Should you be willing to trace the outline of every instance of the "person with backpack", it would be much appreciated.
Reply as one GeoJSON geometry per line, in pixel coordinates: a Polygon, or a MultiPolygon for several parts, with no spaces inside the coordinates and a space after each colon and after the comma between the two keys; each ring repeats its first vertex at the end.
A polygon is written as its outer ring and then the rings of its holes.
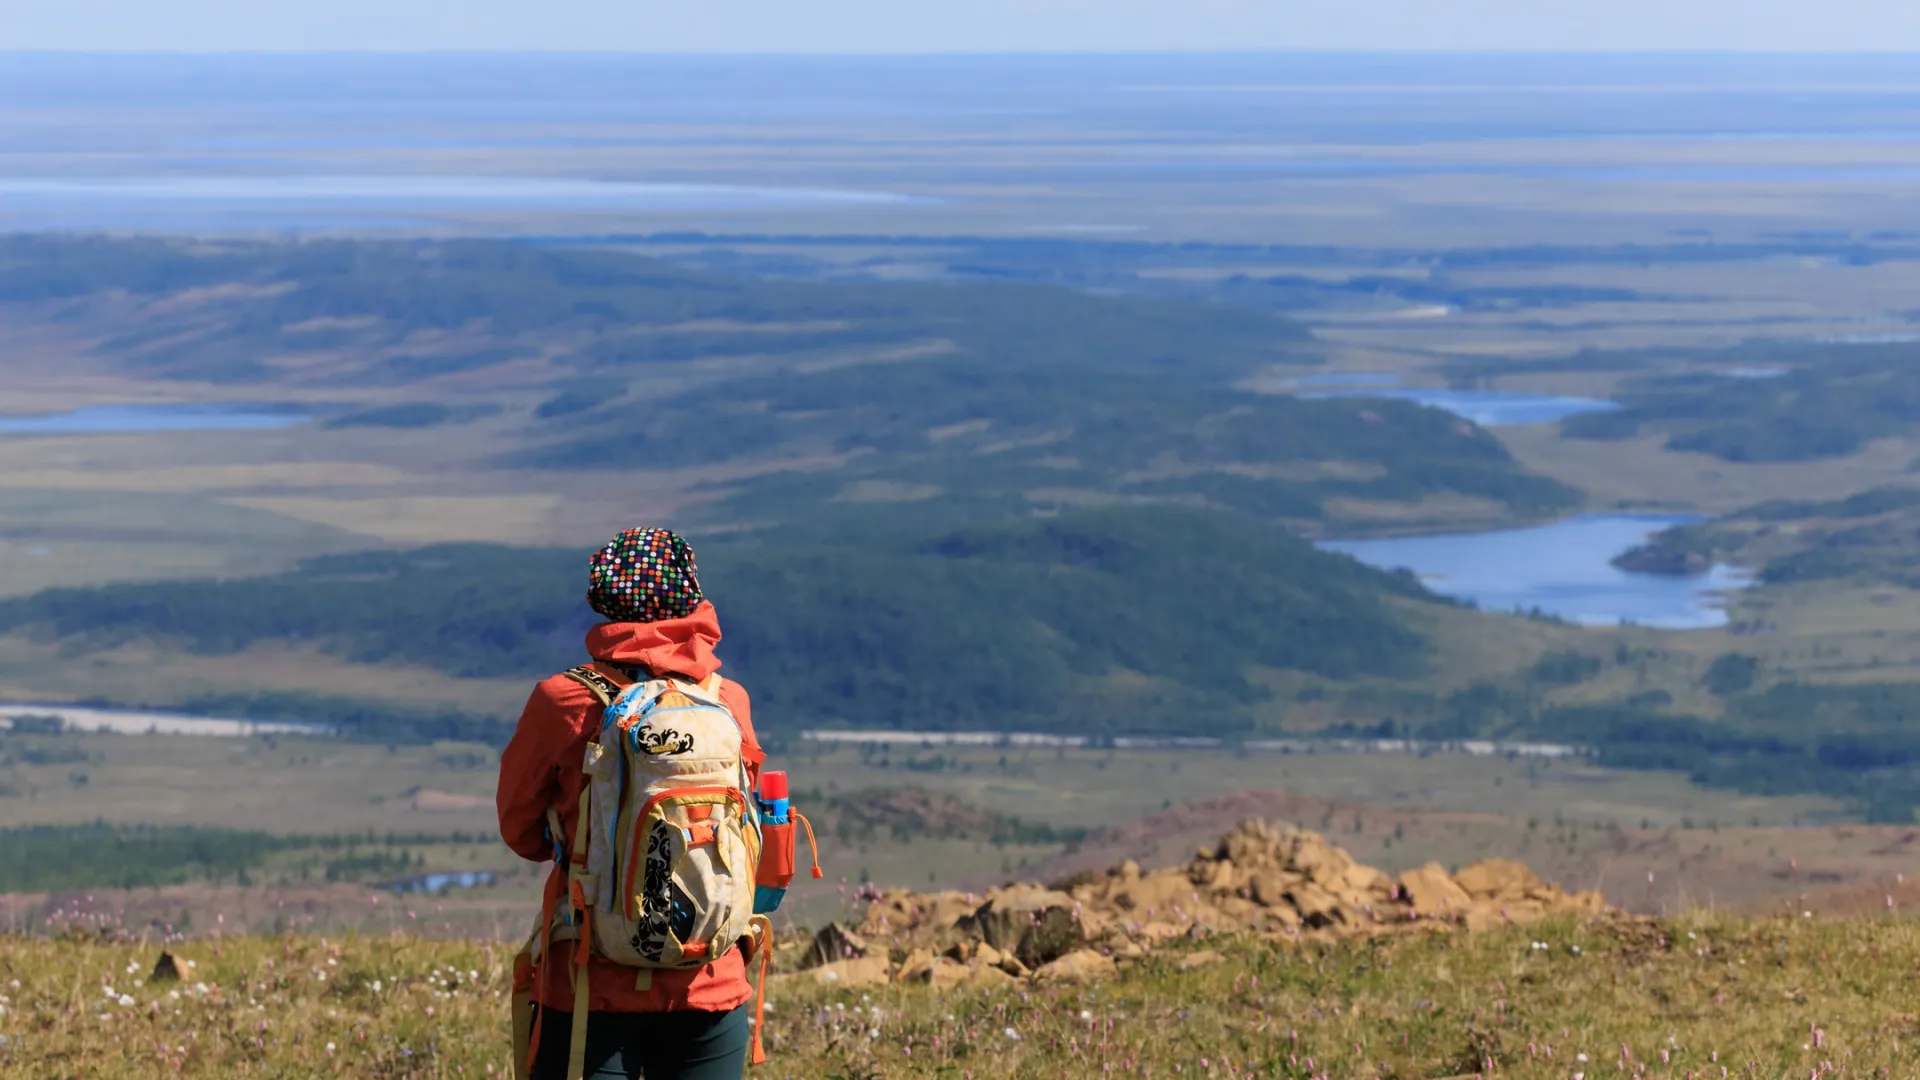
{"type": "Polygon", "coordinates": [[[740,1080],[748,1061],[763,1059],[748,973],[750,960],[764,967],[771,944],[771,912],[794,874],[794,821],[788,810],[784,774],[760,775],[766,756],[755,737],[746,689],[718,675],[721,632],[715,608],[702,594],[692,549],[683,538],[663,528],[627,529],[590,560],[588,603],[606,621],[591,628],[585,643],[592,662],[544,680],[535,689],[502,756],[497,807],[503,841],[522,858],[555,861],[544,890],[541,919],[515,965],[515,1069],[530,1080],[606,1078],[661,1080],[740,1080]]]}

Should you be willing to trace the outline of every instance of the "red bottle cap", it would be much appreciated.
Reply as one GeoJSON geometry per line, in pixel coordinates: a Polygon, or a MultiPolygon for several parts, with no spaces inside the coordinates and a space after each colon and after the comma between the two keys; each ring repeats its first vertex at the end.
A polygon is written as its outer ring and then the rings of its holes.
{"type": "Polygon", "coordinates": [[[788,776],[784,771],[770,771],[761,773],[759,787],[759,797],[764,801],[770,801],[789,798],[788,776]]]}

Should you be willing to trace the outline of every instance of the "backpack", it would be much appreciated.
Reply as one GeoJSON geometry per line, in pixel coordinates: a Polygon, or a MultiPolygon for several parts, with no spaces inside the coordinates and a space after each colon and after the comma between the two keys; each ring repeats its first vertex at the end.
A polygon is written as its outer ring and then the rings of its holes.
{"type": "MultiPolygon", "coordinates": [[[[741,726],[721,698],[718,674],[700,683],[680,676],[655,677],[623,686],[592,665],[566,671],[603,705],[599,734],[588,744],[582,766],[585,775],[574,836],[564,838],[556,808],[548,809],[558,865],[566,866],[566,911],[556,911],[556,889],[549,887],[540,924],[526,952],[528,1015],[535,967],[549,956],[553,940],[574,939],[574,1004],[570,1077],[579,1078],[584,1062],[588,960],[594,956],[636,969],[636,987],[645,989],[655,969],[699,968],[724,956],[743,940],[749,942],[748,961],[760,960],[759,1004],[764,1008],[764,980],[772,943],[771,913],[795,873],[794,833],[782,787],[778,816],[753,793],[741,726]]],[[[529,1069],[539,1034],[516,1021],[516,1058],[529,1069]]],[[[765,1060],[757,1017],[751,1046],[754,1064],[765,1060]]],[[[820,877],[816,851],[813,877],[820,877]]]]}

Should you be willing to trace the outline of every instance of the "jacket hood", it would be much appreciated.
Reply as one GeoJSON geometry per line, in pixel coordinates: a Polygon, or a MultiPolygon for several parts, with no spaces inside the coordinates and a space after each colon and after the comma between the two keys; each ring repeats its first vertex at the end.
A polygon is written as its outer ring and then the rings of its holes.
{"type": "Polygon", "coordinates": [[[703,681],[723,665],[713,651],[723,635],[712,602],[704,601],[685,617],[649,622],[607,622],[595,626],[587,633],[586,646],[592,659],[627,667],[641,667],[656,675],[677,674],[703,681]]]}

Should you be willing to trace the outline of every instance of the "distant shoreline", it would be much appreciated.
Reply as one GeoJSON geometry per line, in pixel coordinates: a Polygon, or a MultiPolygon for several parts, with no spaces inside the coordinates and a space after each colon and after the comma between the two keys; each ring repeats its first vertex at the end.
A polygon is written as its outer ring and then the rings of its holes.
{"type": "Polygon", "coordinates": [[[264,721],[118,708],[101,708],[42,702],[0,702],[0,718],[11,719],[20,716],[58,716],[65,730],[90,733],[147,734],[151,733],[227,737],[277,734],[328,735],[335,730],[323,725],[283,721],[264,721]]]}

